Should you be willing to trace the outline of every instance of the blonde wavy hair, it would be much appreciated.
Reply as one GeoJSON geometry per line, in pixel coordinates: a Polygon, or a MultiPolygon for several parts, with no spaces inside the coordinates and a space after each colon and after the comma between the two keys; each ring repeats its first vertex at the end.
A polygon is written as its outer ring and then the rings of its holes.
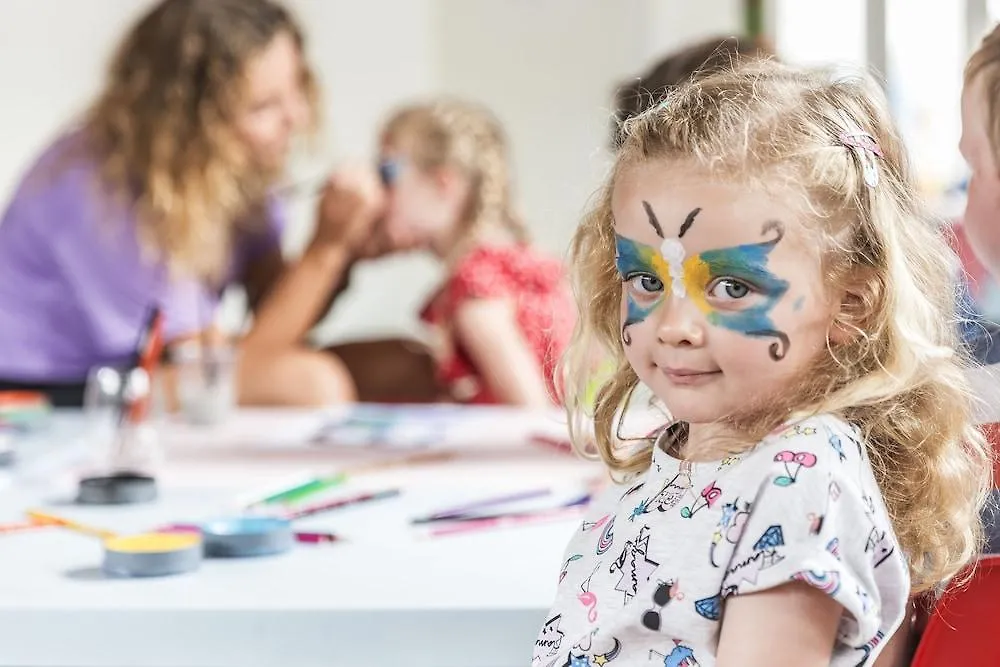
{"type": "MultiPolygon", "coordinates": [[[[103,182],[129,203],[138,195],[139,235],[145,246],[173,268],[204,277],[218,278],[224,270],[235,226],[254,217],[276,175],[253,164],[233,124],[245,97],[245,68],[249,60],[266,49],[279,34],[288,33],[303,51],[303,33],[289,12],[273,0],[163,0],[147,13],[124,38],[111,62],[108,83],[85,117],[84,130],[88,150],[99,158],[103,182]]],[[[312,72],[303,61],[302,87],[316,120],[316,89],[312,72]]]]}
{"type": "Polygon", "coordinates": [[[627,167],[649,160],[677,162],[719,180],[761,189],[777,184],[799,194],[803,217],[823,248],[825,283],[833,293],[848,295],[834,324],[853,333],[844,343],[831,342],[780,400],[769,404],[739,424],[748,448],[787,419],[831,412],[860,427],[899,541],[909,556],[914,592],[927,590],[952,577],[979,552],[982,536],[979,511],[985,500],[992,465],[984,437],[972,420],[970,392],[965,377],[967,362],[957,337],[955,280],[959,265],[947,242],[944,229],[925,213],[908,170],[905,149],[892,123],[881,91],[868,77],[836,78],[826,71],[797,70],[766,61],[704,75],[672,91],[661,104],[626,122],[614,169],[593,210],[585,217],[573,239],[570,261],[581,315],[570,352],[565,361],[566,403],[578,448],[584,451],[596,440],[597,453],[614,474],[640,473],[650,466],[652,443],[626,451],[616,439],[616,424],[639,380],[624,356],[620,328],[621,281],[617,272],[611,196],[617,176],[627,167]],[[865,184],[859,158],[837,139],[843,129],[842,111],[876,139],[884,156],[878,159],[879,181],[875,188],[865,184]],[[592,404],[585,401],[596,348],[613,358],[616,371],[603,381],[592,404]]]}
{"type": "Polygon", "coordinates": [[[446,166],[456,168],[472,180],[472,193],[460,222],[460,239],[467,239],[490,225],[502,227],[518,241],[528,241],[528,231],[514,208],[508,142],[502,126],[493,113],[481,106],[459,99],[441,99],[409,105],[398,109],[386,122],[380,139],[383,145],[404,146],[419,168],[427,171],[446,166]]]}

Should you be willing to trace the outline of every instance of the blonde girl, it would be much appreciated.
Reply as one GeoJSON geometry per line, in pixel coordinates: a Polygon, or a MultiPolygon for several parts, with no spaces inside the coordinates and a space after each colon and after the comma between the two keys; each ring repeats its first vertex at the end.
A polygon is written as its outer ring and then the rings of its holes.
{"type": "Polygon", "coordinates": [[[581,400],[595,346],[616,360],[618,372],[600,388],[592,416],[597,453],[620,483],[600,498],[571,540],[557,598],[535,644],[534,665],[826,666],[871,665],[904,618],[909,595],[938,588],[979,552],[981,527],[978,518],[990,468],[982,436],[972,423],[962,355],[956,352],[954,258],[939,226],[927,217],[916,194],[903,147],[878,89],[867,78],[849,79],[762,62],[697,78],[671,92],[663,102],[627,123],[614,171],[595,209],[580,225],[571,252],[581,319],[568,373],[569,413],[582,428],[586,406],[581,400]],[[619,418],[640,381],[666,406],[673,418],[653,441],[623,441],[617,437],[619,418]]]}

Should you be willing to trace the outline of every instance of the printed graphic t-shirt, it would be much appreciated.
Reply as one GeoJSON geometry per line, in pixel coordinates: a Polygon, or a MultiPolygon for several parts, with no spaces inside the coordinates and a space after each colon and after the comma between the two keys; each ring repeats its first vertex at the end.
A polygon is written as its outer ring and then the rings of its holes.
{"type": "Polygon", "coordinates": [[[605,666],[710,667],[715,664],[724,602],[730,596],[747,595],[798,580],[819,589],[844,606],[831,664],[835,667],[870,665],[902,620],[909,591],[908,567],[894,534],[858,430],[828,414],[782,427],[750,451],[715,462],[695,463],[674,459],[657,442],[650,469],[632,482],[612,487],[592,506],[585,521],[573,535],[561,569],[556,601],[535,643],[532,667],[574,667],[605,666]]]}

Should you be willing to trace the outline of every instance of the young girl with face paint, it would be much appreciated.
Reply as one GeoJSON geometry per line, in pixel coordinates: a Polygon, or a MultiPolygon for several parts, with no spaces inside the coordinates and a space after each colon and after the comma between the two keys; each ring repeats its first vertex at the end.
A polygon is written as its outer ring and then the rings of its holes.
{"type": "Polygon", "coordinates": [[[602,196],[575,236],[571,258],[581,315],[567,367],[567,402],[578,444],[592,443],[618,482],[592,503],[590,514],[571,538],[555,604],[535,644],[533,665],[774,666],[871,665],[903,620],[909,596],[949,581],[979,550],[981,528],[978,519],[990,467],[982,436],[972,423],[962,355],[956,352],[954,258],[939,227],[924,215],[881,92],[867,79],[851,80],[765,62],[704,76],[673,90],[664,102],[626,123],[617,162],[602,196]],[[642,382],[672,416],[649,440],[628,440],[619,429],[632,393],[642,382]],[[602,387],[593,406],[582,402],[595,347],[616,360],[618,370],[602,387]],[[594,433],[582,433],[592,417],[594,433]]]}
{"type": "Polygon", "coordinates": [[[536,407],[552,406],[556,396],[553,380],[555,367],[570,338],[576,317],[561,262],[542,254],[528,242],[526,232],[513,208],[506,139],[498,121],[485,109],[458,100],[443,100],[401,108],[388,120],[381,137],[381,171],[388,190],[383,230],[395,247],[427,249],[445,264],[446,280],[422,311],[421,318],[438,333],[438,374],[451,399],[462,402],[515,404],[536,407]]]}

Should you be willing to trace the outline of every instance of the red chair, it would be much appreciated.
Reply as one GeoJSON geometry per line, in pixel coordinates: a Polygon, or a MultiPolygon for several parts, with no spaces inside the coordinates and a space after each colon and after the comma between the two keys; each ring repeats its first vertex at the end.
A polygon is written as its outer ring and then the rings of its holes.
{"type": "Polygon", "coordinates": [[[948,591],[937,604],[928,622],[911,663],[911,667],[997,667],[1000,663],[1000,583],[1000,556],[983,556],[978,562],[974,575],[968,584],[948,591]]]}

